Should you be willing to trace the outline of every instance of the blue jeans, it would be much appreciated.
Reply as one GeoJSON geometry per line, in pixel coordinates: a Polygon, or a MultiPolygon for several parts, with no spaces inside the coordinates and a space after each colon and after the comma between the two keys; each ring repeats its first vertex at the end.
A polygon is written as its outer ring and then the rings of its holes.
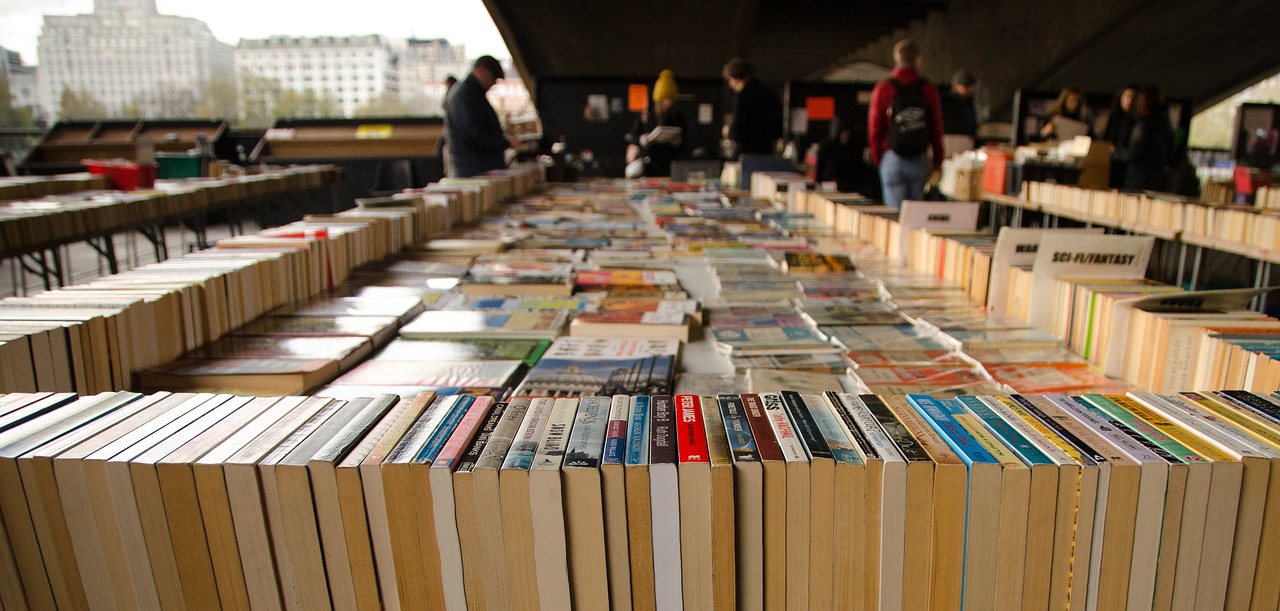
{"type": "Polygon", "coordinates": [[[923,198],[923,190],[929,173],[927,154],[922,154],[915,157],[904,157],[888,149],[881,158],[879,169],[883,190],[883,201],[885,205],[899,209],[903,200],[919,200],[923,198]]]}

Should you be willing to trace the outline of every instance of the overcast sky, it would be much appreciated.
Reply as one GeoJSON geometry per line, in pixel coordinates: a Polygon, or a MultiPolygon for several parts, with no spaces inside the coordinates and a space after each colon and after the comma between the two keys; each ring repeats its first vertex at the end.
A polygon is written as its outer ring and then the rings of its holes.
{"type": "MultiPolygon", "coordinates": [[[[444,38],[455,44],[464,44],[468,58],[488,54],[500,58],[511,57],[481,0],[215,0],[156,0],[159,13],[196,18],[205,22],[220,41],[233,45],[243,38],[264,38],[274,35],[308,36],[381,34],[393,38],[444,38]]],[[[0,0],[0,46],[20,52],[26,64],[37,64],[36,48],[44,14],[69,15],[93,13],[93,0],[0,0]]]]}

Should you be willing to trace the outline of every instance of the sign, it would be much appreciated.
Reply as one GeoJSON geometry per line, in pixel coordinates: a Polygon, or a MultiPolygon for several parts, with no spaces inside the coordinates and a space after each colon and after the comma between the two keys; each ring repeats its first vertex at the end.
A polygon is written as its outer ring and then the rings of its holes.
{"type": "Polygon", "coordinates": [[[993,316],[1004,316],[1007,297],[1008,270],[1012,267],[1029,268],[1034,264],[1039,245],[1044,235],[1053,232],[1102,234],[1103,228],[1046,230],[1037,228],[1020,228],[1002,227],[999,232],[991,261],[987,306],[988,312],[993,316]]]}
{"type": "Polygon", "coordinates": [[[631,84],[628,88],[628,109],[633,112],[641,112],[648,108],[649,96],[649,90],[647,85],[643,84],[631,84]]]}
{"type": "Polygon", "coordinates": [[[829,121],[835,118],[835,101],[834,97],[808,97],[806,100],[806,109],[809,121],[829,121]]]}
{"type": "Polygon", "coordinates": [[[389,124],[366,124],[357,126],[356,135],[356,139],[387,139],[391,137],[392,133],[392,126],[389,124]]]}
{"type": "Polygon", "coordinates": [[[1033,267],[1033,282],[1029,305],[1029,324],[1038,329],[1047,330],[1051,327],[1050,313],[1053,297],[1054,280],[1061,278],[1135,279],[1144,278],[1156,238],[1148,236],[1094,235],[1067,234],[1055,232],[1043,236],[1037,251],[1033,267]]]}
{"type": "Polygon", "coordinates": [[[968,231],[976,230],[980,206],[980,202],[959,202],[915,201],[903,201],[899,218],[899,255],[905,261],[908,248],[910,232],[914,229],[968,231]]]}

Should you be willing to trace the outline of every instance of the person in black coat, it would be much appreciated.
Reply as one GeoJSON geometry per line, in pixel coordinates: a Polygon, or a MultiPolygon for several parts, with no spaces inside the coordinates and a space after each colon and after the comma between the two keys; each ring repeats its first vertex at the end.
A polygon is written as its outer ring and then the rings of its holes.
{"type": "Polygon", "coordinates": [[[816,177],[819,182],[835,182],[838,192],[853,192],[857,190],[857,185],[861,175],[865,170],[861,149],[853,144],[851,127],[838,116],[832,119],[829,137],[819,147],[816,159],[817,170],[816,177]]]}
{"type": "Polygon", "coordinates": [[[688,127],[686,117],[676,105],[678,91],[673,71],[663,70],[653,88],[653,105],[638,115],[628,139],[627,159],[629,163],[639,158],[645,159],[644,176],[671,176],[671,162],[682,158],[685,150],[684,138],[688,127]],[[668,133],[656,138],[653,131],[659,126],[679,129],[679,133],[672,135],[668,133]]]}
{"type": "Polygon", "coordinates": [[[774,155],[777,142],[782,136],[782,106],[778,96],[755,78],[754,68],[743,58],[734,58],[725,65],[722,74],[735,94],[732,122],[726,129],[725,136],[735,144],[736,155],[747,154],[774,155]]]}
{"type": "Polygon", "coordinates": [[[1112,158],[1111,163],[1111,187],[1117,189],[1123,186],[1127,170],[1127,163],[1114,154],[1127,148],[1134,121],[1133,110],[1133,99],[1137,89],[1137,85],[1128,85],[1117,94],[1114,100],[1103,131],[1102,138],[1111,143],[1112,158]]]}
{"type": "Polygon", "coordinates": [[[451,164],[450,176],[466,178],[505,166],[505,151],[510,146],[516,146],[505,135],[496,113],[485,94],[505,74],[501,65],[495,58],[486,55],[477,59],[469,76],[451,89],[446,100],[446,132],[451,164]]]}
{"type": "Polygon", "coordinates": [[[1164,190],[1167,184],[1168,168],[1174,148],[1174,134],[1167,110],[1160,102],[1159,92],[1152,86],[1137,88],[1133,103],[1133,122],[1126,147],[1117,149],[1113,157],[1127,164],[1124,181],[1122,187],[1125,191],[1164,190]]]}

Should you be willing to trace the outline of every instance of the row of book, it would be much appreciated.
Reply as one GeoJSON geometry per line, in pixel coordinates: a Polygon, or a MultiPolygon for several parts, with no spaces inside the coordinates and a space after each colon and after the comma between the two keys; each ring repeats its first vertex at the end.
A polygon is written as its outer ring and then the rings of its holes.
{"type": "Polygon", "coordinates": [[[108,190],[82,190],[18,199],[0,204],[0,255],[9,256],[164,222],[182,216],[202,216],[213,210],[286,192],[294,192],[323,187],[341,180],[340,170],[333,166],[295,166],[242,177],[215,179],[189,179],[160,182],[154,190],[127,192],[108,190]]]}
{"type": "Polygon", "coordinates": [[[108,188],[109,182],[106,176],[86,173],[74,173],[51,176],[12,176],[0,177],[0,200],[14,200],[36,198],[80,191],[103,190],[108,188]]]}
{"type": "Polygon", "coordinates": [[[1046,183],[1026,183],[1024,197],[1047,213],[1064,215],[1101,224],[1143,232],[1181,236],[1184,240],[1209,243],[1222,250],[1251,256],[1266,255],[1280,247],[1277,231],[1280,221],[1267,206],[1208,205],[1161,194],[1133,194],[1046,183]]]}
{"type": "Polygon", "coordinates": [[[887,396],[784,391],[748,394],[516,397],[506,401],[470,395],[351,398],[112,393],[86,397],[49,393],[0,395],[0,478],[8,492],[0,501],[0,599],[7,608],[291,608],[400,609],[1071,608],[1273,608],[1280,600],[1280,514],[1273,505],[1280,486],[1280,399],[1239,391],[1132,395],[887,396]]]}
{"type": "MultiPolygon", "coordinates": [[[[0,389],[7,392],[34,391],[93,393],[133,387],[135,373],[176,361],[181,355],[197,350],[277,308],[295,306],[320,293],[341,286],[356,267],[384,259],[411,244],[420,210],[411,206],[404,208],[356,208],[333,215],[315,215],[291,224],[219,241],[218,247],[29,297],[0,299],[0,389]]],[[[483,184],[452,188],[457,198],[468,192],[477,200],[501,188],[513,189],[517,181],[526,184],[535,171],[531,168],[514,170],[483,184]]]]}

